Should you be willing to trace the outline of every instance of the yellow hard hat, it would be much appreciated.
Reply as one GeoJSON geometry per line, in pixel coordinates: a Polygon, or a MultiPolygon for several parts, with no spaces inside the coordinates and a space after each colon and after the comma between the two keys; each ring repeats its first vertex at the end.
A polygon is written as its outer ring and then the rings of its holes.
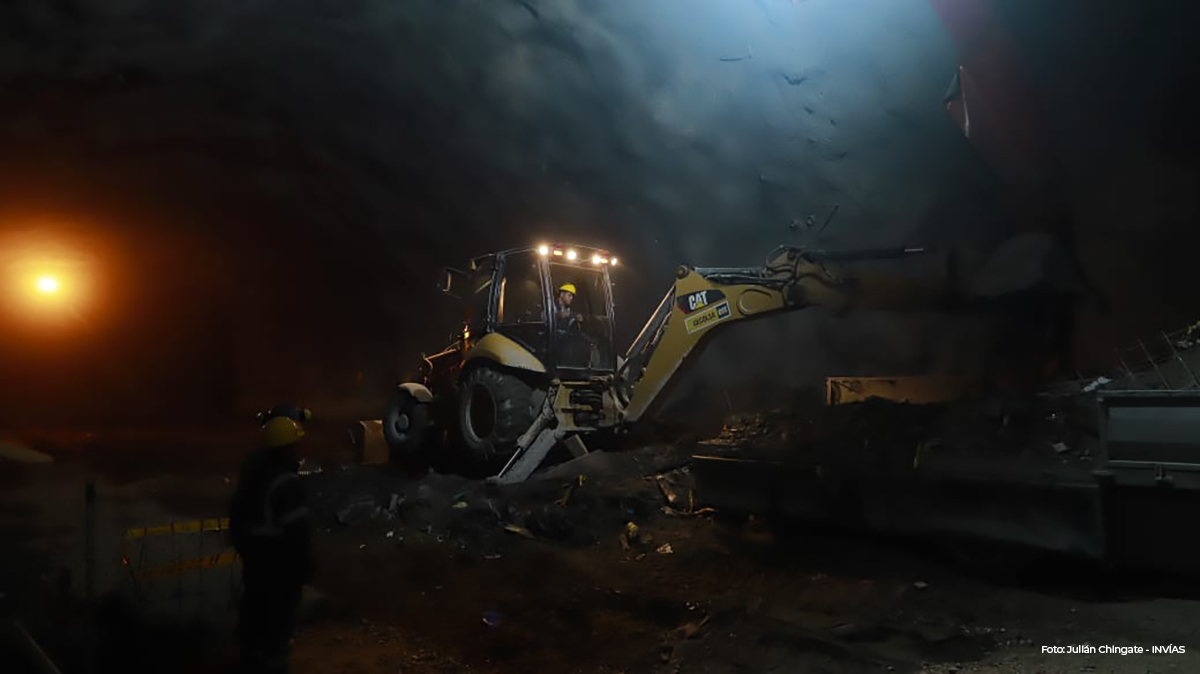
{"type": "Polygon", "coordinates": [[[572,294],[577,294],[576,286],[572,283],[565,283],[558,288],[560,292],[564,291],[569,292],[572,294]]]}
{"type": "Polygon", "coordinates": [[[295,443],[305,436],[305,432],[296,420],[286,417],[276,417],[267,421],[261,432],[261,447],[271,449],[286,447],[295,443]]]}

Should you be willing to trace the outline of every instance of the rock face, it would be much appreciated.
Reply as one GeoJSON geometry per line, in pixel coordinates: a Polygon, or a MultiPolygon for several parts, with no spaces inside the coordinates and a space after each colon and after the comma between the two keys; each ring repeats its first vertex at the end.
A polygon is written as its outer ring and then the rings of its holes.
{"type": "MultiPolygon", "coordinates": [[[[481,252],[553,238],[593,242],[617,250],[627,264],[618,293],[624,342],[651,310],[676,263],[753,265],[778,242],[841,246],[1000,240],[1008,230],[987,171],[942,109],[942,98],[958,59],[949,37],[925,0],[653,2],[581,0],[245,3],[72,0],[48,4],[24,0],[0,9],[0,81],[7,102],[0,114],[0,211],[4,224],[103,231],[124,276],[108,290],[108,303],[135,316],[162,315],[186,304],[212,306],[229,343],[216,349],[200,325],[163,327],[153,341],[178,347],[117,358],[147,381],[184,379],[177,352],[195,352],[238,373],[233,381],[196,367],[197,386],[232,398],[271,398],[321,390],[333,402],[371,400],[419,349],[436,348],[455,324],[431,287],[437,268],[481,252]],[[259,356],[266,345],[286,367],[259,356]]],[[[788,351],[790,376],[818,376],[807,354],[827,342],[870,345],[875,365],[894,368],[935,357],[919,348],[946,327],[931,319],[886,320],[897,346],[884,348],[874,337],[881,325],[870,317],[836,325],[809,317],[752,332],[707,359],[717,378],[743,375],[721,367],[749,347],[788,351]]],[[[128,329],[112,342],[152,341],[128,329]]],[[[1069,68],[1047,69],[1054,82],[1070,79],[1069,68]]],[[[1027,29],[1038,45],[1058,39],[1027,29]]],[[[771,374],[778,362],[750,371],[750,376],[771,374]]],[[[943,342],[931,348],[941,355],[960,348],[943,342]]]]}

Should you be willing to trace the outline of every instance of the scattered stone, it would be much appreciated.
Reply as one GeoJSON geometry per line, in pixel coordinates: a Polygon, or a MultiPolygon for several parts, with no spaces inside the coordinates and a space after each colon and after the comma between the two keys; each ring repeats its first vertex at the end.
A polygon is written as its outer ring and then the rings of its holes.
{"type": "Polygon", "coordinates": [[[339,523],[346,526],[352,526],[377,517],[382,509],[376,505],[374,498],[367,496],[356,499],[337,511],[336,518],[339,523]]]}
{"type": "Polygon", "coordinates": [[[663,495],[666,499],[669,505],[675,505],[679,499],[679,495],[668,482],[666,477],[659,475],[656,480],[658,486],[663,495]]]}
{"type": "Polygon", "coordinates": [[[402,494],[392,493],[389,500],[388,512],[394,516],[398,516],[400,507],[405,502],[405,498],[402,494]]]}
{"type": "Polygon", "coordinates": [[[549,504],[533,512],[526,520],[529,530],[538,536],[552,540],[565,540],[571,537],[574,529],[564,510],[556,504],[549,504]]]}
{"type": "Polygon", "coordinates": [[[707,623],[710,619],[708,615],[700,620],[688,623],[681,626],[674,631],[673,635],[681,639],[690,639],[696,636],[707,623]]]}
{"type": "Polygon", "coordinates": [[[830,629],[830,633],[835,637],[843,639],[850,638],[861,632],[860,628],[856,625],[852,623],[846,623],[835,626],[830,629]]]}
{"type": "Polygon", "coordinates": [[[672,546],[668,543],[665,543],[656,549],[656,552],[660,554],[673,554],[672,546]]]}
{"type": "Polygon", "coordinates": [[[504,527],[505,531],[533,540],[536,540],[536,536],[528,529],[519,525],[509,524],[504,527]]]}
{"type": "Polygon", "coordinates": [[[917,581],[913,583],[913,587],[918,590],[926,590],[929,586],[927,582],[921,581],[917,581]]]}

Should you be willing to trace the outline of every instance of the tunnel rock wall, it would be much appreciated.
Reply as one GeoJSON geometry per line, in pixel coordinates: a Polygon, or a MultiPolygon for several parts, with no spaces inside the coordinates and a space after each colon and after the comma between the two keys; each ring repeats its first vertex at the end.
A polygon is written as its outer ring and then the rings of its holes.
{"type": "MultiPolygon", "coordinates": [[[[632,336],[666,287],[675,264],[754,265],[778,242],[837,247],[998,240],[1007,228],[989,173],[944,113],[941,100],[956,63],[953,45],[925,0],[717,0],[706,2],[612,0],[258,2],[67,0],[48,4],[26,0],[0,9],[0,78],[7,96],[0,136],[11,150],[0,159],[1,189],[31,212],[55,204],[55,192],[145,194],[157,211],[133,224],[108,217],[128,248],[163,227],[203,228],[225,274],[256,286],[255,293],[230,291],[206,301],[229,314],[239,401],[293,390],[367,413],[384,383],[420,350],[437,349],[454,326],[454,312],[431,287],[436,268],[479,253],[554,238],[608,246],[623,258],[618,290],[622,342],[632,336]],[[379,379],[330,393],[321,382],[344,381],[361,370],[379,379]],[[261,298],[298,294],[310,299],[288,310],[261,298]]],[[[759,378],[810,383],[827,373],[955,367],[986,346],[986,330],[932,317],[830,317],[804,313],[729,335],[704,354],[704,375],[718,382],[759,378]]],[[[208,375],[199,363],[178,369],[180,381],[208,375]]],[[[136,349],[113,357],[137,365],[136,349]]]]}

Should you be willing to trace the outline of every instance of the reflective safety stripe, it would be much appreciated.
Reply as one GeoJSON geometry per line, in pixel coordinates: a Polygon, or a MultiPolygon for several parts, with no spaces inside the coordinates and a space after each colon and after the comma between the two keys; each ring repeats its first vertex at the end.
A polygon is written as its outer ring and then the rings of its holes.
{"type": "Polygon", "coordinates": [[[183,522],[176,522],[166,525],[140,527],[129,529],[124,532],[123,539],[130,540],[151,536],[190,533],[212,532],[229,530],[229,518],[212,518],[183,522]]]}
{"type": "Polygon", "coordinates": [[[309,509],[306,507],[298,507],[280,518],[278,522],[281,525],[287,525],[301,520],[305,518],[309,515],[309,509]]]}

